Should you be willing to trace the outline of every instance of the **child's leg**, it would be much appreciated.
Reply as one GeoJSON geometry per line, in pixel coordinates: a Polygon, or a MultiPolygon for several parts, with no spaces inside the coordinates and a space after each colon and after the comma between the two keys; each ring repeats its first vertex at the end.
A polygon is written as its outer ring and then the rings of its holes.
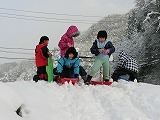
{"type": "Polygon", "coordinates": [[[42,67],[38,67],[37,70],[37,75],[46,74],[47,74],[46,70],[46,66],[40,66],[42,67]]]}
{"type": "Polygon", "coordinates": [[[91,70],[89,74],[90,76],[94,76],[95,74],[96,73],[97,73],[100,68],[102,64],[102,63],[100,59],[96,59],[93,66],[92,66],[91,70]]]}
{"type": "Polygon", "coordinates": [[[85,70],[82,66],[79,66],[79,73],[82,79],[85,81],[87,80],[87,74],[85,70]]]}
{"type": "Polygon", "coordinates": [[[40,66],[42,67],[38,67],[37,74],[38,76],[39,74],[40,79],[42,79],[47,80],[48,78],[46,70],[46,66],[40,66]]]}
{"type": "Polygon", "coordinates": [[[103,67],[103,80],[109,80],[110,75],[109,77],[110,70],[109,61],[109,57],[107,58],[103,58],[103,65],[102,63],[103,67]]]}
{"type": "Polygon", "coordinates": [[[42,79],[47,81],[48,78],[46,70],[46,66],[41,66],[37,68],[37,76],[36,74],[33,78],[33,81],[38,82],[38,80],[42,80],[42,79]]]}
{"type": "Polygon", "coordinates": [[[136,72],[130,71],[129,76],[130,74],[129,80],[134,81],[136,78],[137,80],[138,74],[136,72]]]}
{"type": "Polygon", "coordinates": [[[86,76],[87,74],[85,70],[82,66],[79,66],[79,72],[80,76],[86,76]]]}
{"type": "Polygon", "coordinates": [[[118,69],[116,69],[113,74],[112,77],[113,81],[116,81],[117,83],[119,76],[120,76],[128,74],[126,69],[120,68],[118,69]]]}
{"type": "Polygon", "coordinates": [[[61,72],[61,77],[64,78],[72,78],[74,73],[72,68],[69,68],[65,66],[63,68],[62,74],[61,72]]]}

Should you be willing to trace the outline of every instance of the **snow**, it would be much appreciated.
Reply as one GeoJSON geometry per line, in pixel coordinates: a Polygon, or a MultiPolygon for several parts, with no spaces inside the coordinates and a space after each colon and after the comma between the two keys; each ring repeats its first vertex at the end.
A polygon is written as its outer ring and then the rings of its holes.
{"type": "Polygon", "coordinates": [[[111,86],[91,86],[93,85],[88,86],[84,85],[80,86],[76,85],[74,86],[71,84],[65,84],[60,86],[55,83],[49,83],[42,81],[35,83],[31,81],[18,81],[16,82],[0,83],[0,116],[1,120],[23,120],[21,119],[28,120],[157,120],[160,116],[160,110],[159,112],[160,104],[160,96],[159,92],[160,90],[160,86],[143,83],[137,83],[122,81],[113,83],[111,86]],[[21,111],[22,117],[18,116],[15,111],[21,106],[21,111]]]}

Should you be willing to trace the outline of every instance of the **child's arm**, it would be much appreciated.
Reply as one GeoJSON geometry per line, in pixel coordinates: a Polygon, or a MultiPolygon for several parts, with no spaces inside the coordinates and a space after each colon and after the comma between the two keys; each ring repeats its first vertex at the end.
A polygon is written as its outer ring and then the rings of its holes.
{"type": "Polygon", "coordinates": [[[109,41],[108,44],[109,42],[109,54],[111,54],[115,52],[115,48],[112,43],[112,42],[109,41]]]}
{"type": "Polygon", "coordinates": [[[44,58],[48,58],[50,55],[48,53],[49,49],[48,51],[48,48],[45,46],[41,48],[42,53],[44,58]]]}
{"type": "Polygon", "coordinates": [[[57,71],[58,73],[62,73],[64,64],[64,58],[62,57],[58,60],[57,71]]]}
{"type": "Polygon", "coordinates": [[[63,38],[59,41],[58,45],[60,48],[61,49],[65,49],[65,48],[70,46],[68,46],[68,42],[63,38]]]}
{"type": "Polygon", "coordinates": [[[79,74],[79,70],[80,62],[79,57],[75,62],[74,67],[73,65],[74,69],[74,74],[80,75],[79,74]]]}
{"type": "Polygon", "coordinates": [[[97,47],[97,42],[95,41],[90,49],[91,53],[96,55],[96,56],[100,53],[97,47]]]}

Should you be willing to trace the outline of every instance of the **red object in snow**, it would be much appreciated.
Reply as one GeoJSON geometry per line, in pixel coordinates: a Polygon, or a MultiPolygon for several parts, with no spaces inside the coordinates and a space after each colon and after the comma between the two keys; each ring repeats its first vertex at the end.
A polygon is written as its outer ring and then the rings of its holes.
{"type": "Polygon", "coordinates": [[[68,82],[70,82],[74,85],[77,83],[78,79],[79,78],[58,78],[58,82],[64,84],[66,82],[70,83],[68,82]]]}
{"type": "Polygon", "coordinates": [[[111,85],[112,83],[113,82],[105,81],[90,81],[90,84],[95,85],[111,85]]]}

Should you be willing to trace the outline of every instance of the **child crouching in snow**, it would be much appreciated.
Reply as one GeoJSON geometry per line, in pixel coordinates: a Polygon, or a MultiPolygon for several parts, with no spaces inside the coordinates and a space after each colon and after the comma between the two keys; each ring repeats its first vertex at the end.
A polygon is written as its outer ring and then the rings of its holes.
{"type": "Polygon", "coordinates": [[[78,57],[78,52],[75,51],[77,50],[73,47],[71,47],[66,51],[65,56],[62,56],[58,61],[58,63],[57,68],[54,68],[54,74],[60,76],[62,78],[78,78],[79,74],[79,69],[80,61],[78,57]]]}
{"type": "MultiPolygon", "coordinates": [[[[131,81],[135,81],[133,80],[137,79],[138,75],[138,64],[136,60],[129,56],[123,51],[121,51],[119,55],[119,61],[117,65],[116,69],[113,74],[112,77],[113,81],[116,81],[117,82],[120,76],[125,75],[129,75],[129,80],[131,81]]],[[[138,80],[137,82],[139,82],[138,80]]]]}
{"type": "Polygon", "coordinates": [[[90,84],[88,83],[90,82],[92,78],[95,74],[100,68],[102,64],[103,68],[103,80],[105,81],[109,81],[109,58],[111,54],[115,51],[115,49],[111,42],[107,40],[107,33],[104,29],[103,31],[99,31],[97,37],[97,38],[90,49],[92,54],[95,54],[96,58],[94,64],[91,69],[90,73],[88,74],[87,79],[85,82],[86,84],[90,84]]]}

